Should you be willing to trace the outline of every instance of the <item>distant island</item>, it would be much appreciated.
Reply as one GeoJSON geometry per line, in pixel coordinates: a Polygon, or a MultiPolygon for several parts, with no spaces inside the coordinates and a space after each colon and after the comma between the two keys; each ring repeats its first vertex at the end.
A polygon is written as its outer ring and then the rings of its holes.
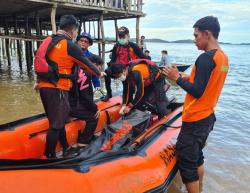
{"type": "MultiPolygon", "coordinates": [[[[170,41],[165,40],[157,38],[153,38],[149,39],[146,38],[145,40],[146,42],[161,43],[193,43],[193,40],[189,39],[182,40],[170,41]]],[[[220,44],[233,45],[250,45],[250,43],[232,43],[220,42],[220,44]]],[[[115,41],[115,38],[113,38],[107,37],[106,40],[111,41],[115,41]]],[[[129,39],[133,42],[136,42],[136,39],[135,38],[131,38],[129,39]]]]}
{"type": "MultiPolygon", "coordinates": [[[[155,38],[151,39],[146,39],[146,42],[150,42],[161,43],[193,43],[193,40],[189,39],[184,40],[168,41],[160,39],[156,39],[155,38]]],[[[236,45],[250,45],[250,43],[232,43],[220,42],[220,44],[236,45]]],[[[132,40],[133,41],[135,41],[134,37],[132,40]]]]}

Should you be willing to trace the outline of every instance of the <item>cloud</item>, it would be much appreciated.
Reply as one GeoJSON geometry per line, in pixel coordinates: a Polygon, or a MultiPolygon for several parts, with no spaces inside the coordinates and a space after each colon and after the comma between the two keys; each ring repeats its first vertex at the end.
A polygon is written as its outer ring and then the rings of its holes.
{"type": "Polygon", "coordinates": [[[184,36],[180,39],[186,39],[191,35],[192,37],[192,25],[200,18],[209,15],[213,15],[218,17],[222,29],[221,30],[224,34],[228,34],[224,38],[221,34],[221,41],[231,41],[230,33],[233,38],[235,42],[250,42],[250,35],[248,37],[244,36],[240,37],[240,34],[250,34],[250,15],[249,12],[250,5],[250,1],[236,0],[167,0],[144,0],[145,4],[142,10],[147,14],[146,18],[142,18],[141,27],[144,33],[148,33],[148,36],[151,37],[155,35],[160,36],[157,38],[167,37],[171,37],[174,39],[178,39],[182,35],[184,36]],[[239,34],[237,37],[237,33],[239,34]]]}
{"type": "MultiPolygon", "coordinates": [[[[218,17],[221,27],[220,41],[231,42],[233,43],[250,42],[250,16],[249,11],[250,5],[250,1],[236,0],[161,0],[144,0],[143,12],[146,13],[146,17],[141,18],[140,27],[140,33],[144,35],[148,38],[159,38],[167,40],[189,39],[193,39],[193,24],[199,19],[208,15],[213,15],[218,17]]],[[[126,20],[118,20],[118,26],[126,25],[130,29],[131,37],[135,37],[135,25],[136,27],[135,19],[130,19],[126,20]]],[[[105,22],[105,33],[107,37],[114,36],[114,22],[105,22]]]]}

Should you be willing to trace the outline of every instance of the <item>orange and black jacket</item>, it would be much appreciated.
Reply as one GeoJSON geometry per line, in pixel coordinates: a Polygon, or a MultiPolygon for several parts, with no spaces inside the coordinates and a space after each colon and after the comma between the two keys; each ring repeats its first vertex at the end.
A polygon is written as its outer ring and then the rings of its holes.
{"type": "MultiPolygon", "coordinates": [[[[138,64],[130,67],[129,66],[127,79],[123,82],[123,104],[129,105],[127,104],[131,103],[134,107],[135,106],[140,102],[144,95],[144,91],[145,87],[152,85],[154,80],[152,80],[150,73],[150,71],[148,65],[143,63],[138,64]],[[136,86],[136,91],[134,99],[133,97],[134,91],[136,86]]],[[[160,73],[158,69],[154,78],[155,80],[159,77],[160,73]]],[[[156,65],[155,68],[157,68],[156,65]]]]}
{"type": "MultiPolygon", "coordinates": [[[[60,40],[50,51],[48,54],[49,59],[56,63],[58,67],[59,74],[71,75],[72,71],[73,64],[77,64],[93,75],[100,76],[100,72],[93,63],[90,62],[87,58],[83,56],[83,52],[78,45],[74,44],[71,39],[65,37],[65,39],[60,40]]],[[[69,91],[72,86],[72,83],[70,79],[62,78],[60,78],[56,84],[56,85],[53,84],[48,82],[40,81],[38,82],[40,88],[44,87],[57,88],[69,91]]],[[[53,41],[57,41],[56,38],[61,38],[61,35],[54,36],[53,41]]]]}
{"type": "Polygon", "coordinates": [[[220,50],[212,50],[204,53],[199,56],[196,61],[188,81],[180,77],[177,80],[177,84],[183,88],[187,93],[186,98],[184,103],[183,112],[182,118],[184,122],[192,122],[200,120],[207,117],[213,113],[220,94],[224,84],[225,79],[229,69],[228,60],[227,56],[220,50]]]}
{"type": "Polygon", "coordinates": [[[121,45],[118,43],[115,44],[112,50],[112,55],[110,63],[115,63],[117,59],[117,57],[120,57],[117,55],[119,51],[120,46],[121,47],[126,47],[128,50],[128,61],[133,60],[139,58],[145,58],[145,59],[147,58],[143,53],[141,49],[140,49],[138,45],[132,42],[129,42],[128,45],[121,45]]]}

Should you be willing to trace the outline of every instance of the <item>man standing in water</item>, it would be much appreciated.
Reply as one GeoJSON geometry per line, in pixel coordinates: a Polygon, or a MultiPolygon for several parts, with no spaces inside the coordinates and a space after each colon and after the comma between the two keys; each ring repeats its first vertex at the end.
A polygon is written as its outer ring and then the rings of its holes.
{"type": "Polygon", "coordinates": [[[182,127],[178,137],[176,147],[177,163],[183,182],[186,186],[189,193],[198,193],[202,191],[202,184],[204,173],[204,158],[202,150],[204,148],[206,140],[216,121],[214,110],[224,84],[225,79],[227,75],[229,67],[227,57],[221,49],[218,42],[218,38],[220,30],[220,26],[217,18],[212,16],[207,16],[197,21],[194,25],[194,31],[195,43],[198,49],[205,51],[197,59],[190,75],[190,77],[179,73],[177,68],[175,66],[171,67],[165,67],[162,72],[169,78],[175,81],[182,88],[187,92],[183,108],[182,121],[182,127]]]}

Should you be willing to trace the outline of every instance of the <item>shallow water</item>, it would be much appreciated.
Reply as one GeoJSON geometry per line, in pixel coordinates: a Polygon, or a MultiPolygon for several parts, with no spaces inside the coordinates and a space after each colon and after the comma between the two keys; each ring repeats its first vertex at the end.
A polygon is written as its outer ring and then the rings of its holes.
{"type": "MultiPolygon", "coordinates": [[[[222,47],[229,57],[230,63],[230,69],[223,91],[216,109],[216,114],[217,120],[213,132],[209,135],[208,144],[205,149],[206,165],[206,173],[204,183],[204,193],[245,193],[250,192],[250,186],[248,185],[250,180],[250,139],[250,126],[249,122],[250,116],[250,73],[249,69],[250,59],[250,46],[226,45],[222,45],[222,47]]],[[[23,72],[20,72],[16,59],[13,56],[12,66],[9,68],[6,63],[1,57],[0,74],[0,124],[4,123],[43,112],[43,109],[40,100],[39,95],[32,90],[34,79],[33,75],[28,75],[25,65],[23,67],[23,72]]],[[[180,63],[193,64],[200,53],[193,44],[169,44],[147,43],[147,47],[150,51],[153,60],[160,61],[160,51],[164,49],[168,50],[172,62],[180,63]]],[[[183,101],[185,92],[178,87],[173,85],[168,95],[176,96],[179,101],[183,101]]],[[[91,50],[96,51],[96,45],[91,50]]],[[[114,87],[118,88],[120,87],[114,84],[114,87]]],[[[112,47],[109,45],[106,50],[112,47]]]]}

